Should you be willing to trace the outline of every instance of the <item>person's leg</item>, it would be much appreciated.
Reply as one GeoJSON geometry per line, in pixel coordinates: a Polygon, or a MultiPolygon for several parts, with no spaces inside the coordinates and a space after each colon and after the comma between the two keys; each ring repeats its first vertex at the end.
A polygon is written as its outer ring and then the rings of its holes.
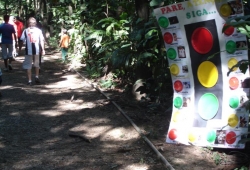
{"type": "Polygon", "coordinates": [[[40,55],[36,55],[34,56],[34,60],[35,74],[35,81],[36,83],[40,83],[39,76],[40,62],[40,55]]]}
{"type": "Polygon", "coordinates": [[[5,70],[4,68],[5,71],[8,70],[8,61],[9,60],[5,59],[4,60],[5,70]]]}
{"type": "Polygon", "coordinates": [[[23,44],[23,42],[24,41],[20,40],[20,37],[18,40],[18,53],[20,56],[23,44]]]}
{"type": "Polygon", "coordinates": [[[66,52],[65,48],[61,48],[62,58],[62,62],[65,62],[66,58],[66,52]]]}
{"type": "Polygon", "coordinates": [[[65,48],[65,62],[67,60],[68,52],[68,48],[65,48]]]}
{"type": "Polygon", "coordinates": [[[32,82],[31,71],[31,69],[27,69],[28,82],[32,82]]]}
{"type": "Polygon", "coordinates": [[[41,66],[42,60],[42,55],[43,54],[39,53],[39,66],[41,66]]]}
{"type": "Polygon", "coordinates": [[[28,85],[32,85],[32,75],[31,77],[32,73],[32,70],[31,72],[32,67],[32,63],[33,57],[29,55],[26,55],[23,63],[23,69],[26,69],[27,71],[28,81],[28,85]]]}
{"type": "Polygon", "coordinates": [[[9,66],[8,64],[9,70],[12,70],[12,66],[11,63],[13,59],[13,45],[12,44],[8,44],[7,46],[8,50],[8,54],[9,66]]]}
{"type": "Polygon", "coordinates": [[[38,79],[39,77],[39,67],[35,67],[35,75],[38,79]]]}
{"type": "Polygon", "coordinates": [[[7,45],[5,44],[0,45],[2,46],[2,57],[4,60],[5,70],[4,68],[5,71],[8,70],[7,56],[7,45]]]}

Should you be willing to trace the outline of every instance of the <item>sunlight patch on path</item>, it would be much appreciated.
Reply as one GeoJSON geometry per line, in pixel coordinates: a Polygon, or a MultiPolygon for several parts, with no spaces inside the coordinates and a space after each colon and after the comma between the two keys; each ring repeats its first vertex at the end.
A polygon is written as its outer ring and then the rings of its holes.
{"type": "Polygon", "coordinates": [[[46,85],[47,88],[64,88],[73,87],[78,88],[76,87],[80,87],[84,86],[80,83],[83,81],[77,80],[75,79],[79,78],[78,75],[66,75],[68,76],[63,76],[61,77],[65,79],[64,80],[49,84],[50,85],[46,85]],[[78,84],[78,86],[75,85],[78,84]]]}
{"type": "Polygon", "coordinates": [[[95,127],[91,126],[89,126],[79,125],[75,127],[70,130],[76,132],[81,132],[83,131],[86,136],[93,139],[93,138],[97,138],[103,134],[105,132],[110,129],[112,129],[112,126],[108,125],[100,125],[95,127]]]}
{"type": "Polygon", "coordinates": [[[95,103],[91,102],[77,103],[73,103],[73,102],[71,103],[63,101],[59,101],[58,104],[60,105],[60,109],[67,110],[77,110],[89,108],[89,109],[93,108],[97,106],[95,103]]]}
{"type": "Polygon", "coordinates": [[[59,104],[57,105],[61,105],[56,109],[60,108],[62,110],[79,110],[89,108],[93,108],[97,106],[97,105],[92,102],[83,102],[85,103],[77,102],[78,103],[69,102],[68,100],[66,101],[60,101],[56,102],[59,104]]]}
{"type": "Polygon", "coordinates": [[[144,164],[144,165],[137,163],[139,164],[135,164],[127,166],[124,170],[149,170],[149,167],[148,166],[144,164]]]}
{"type": "Polygon", "coordinates": [[[102,120],[95,119],[96,121],[94,126],[92,121],[92,123],[90,122],[89,121],[84,124],[81,124],[71,129],[72,131],[79,132],[83,131],[85,135],[91,138],[97,138],[99,137],[101,141],[108,141],[106,140],[113,141],[124,141],[136,139],[140,137],[138,133],[135,133],[133,128],[128,128],[120,127],[114,128],[113,126],[109,125],[103,125],[107,123],[106,121],[102,120]]]}
{"type": "Polygon", "coordinates": [[[114,141],[123,141],[135,139],[139,137],[139,134],[138,133],[134,133],[133,130],[134,129],[129,128],[125,129],[124,127],[117,127],[119,128],[114,128],[110,130],[102,135],[101,140],[106,140],[108,139],[114,141]]]}
{"type": "Polygon", "coordinates": [[[49,117],[55,117],[60,116],[66,113],[64,112],[60,112],[55,110],[53,111],[48,110],[50,111],[44,111],[40,112],[40,115],[43,115],[49,117]]]}

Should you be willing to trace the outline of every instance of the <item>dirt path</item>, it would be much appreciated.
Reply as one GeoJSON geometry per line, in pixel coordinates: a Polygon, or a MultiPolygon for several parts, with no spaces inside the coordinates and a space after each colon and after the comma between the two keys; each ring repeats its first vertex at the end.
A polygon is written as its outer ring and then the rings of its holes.
{"type": "MultiPolygon", "coordinates": [[[[47,56],[46,55],[40,78],[43,84],[30,87],[26,85],[26,74],[21,68],[21,63],[24,57],[18,57],[13,64],[14,70],[3,75],[3,83],[1,88],[3,96],[0,102],[0,170],[7,169],[43,169],[47,170],[52,169],[87,169],[91,170],[106,169],[146,169],[147,167],[161,169],[162,167],[161,163],[155,159],[149,148],[143,143],[138,134],[119,113],[114,106],[105,100],[105,98],[80,78],[77,74],[73,73],[62,74],[63,65],[58,62],[59,54],[47,56]],[[74,132],[82,135],[91,140],[91,144],[80,138],[69,137],[68,132],[74,132]]],[[[3,67],[2,61],[0,66],[3,67]]]]}
{"type": "MultiPolygon", "coordinates": [[[[40,78],[42,82],[41,85],[27,86],[26,72],[20,67],[24,56],[19,56],[13,64],[14,71],[3,73],[3,82],[1,89],[3,97],[0,100],[0,170],[7,170],[105,170],[161,170],[166,169],[152,150],[143,140],[135,130],[114,106],[114,105],[98,92],[89,84],[75,73],[71,72],[63,74],[62,70],[66,67],[58,62],[60,56],[57,52],[45,56],[40,78]],[[72,133],[83,136],[84,138],[68,135],[72,133]]],[[[153,114],[146,116],[147,108],[131,103],[130,99],[123,98],[118,92],[110,91],[104,92],[112,97],[117,99],[117,103],[126,111],[131,118],[141,128],[151,133],[148,136],[157,148],[173,166],[177,170],[189,170],[212,169],[219,168],[215,165],[211,151],[191,146],[175,145],[165,144],[164,140],[168,127],[167,123],[169,118],[167,113],[159,115],[153,114]]],[[[1,59],[0,66],[3,69],[3,63],[1,59]]]]}

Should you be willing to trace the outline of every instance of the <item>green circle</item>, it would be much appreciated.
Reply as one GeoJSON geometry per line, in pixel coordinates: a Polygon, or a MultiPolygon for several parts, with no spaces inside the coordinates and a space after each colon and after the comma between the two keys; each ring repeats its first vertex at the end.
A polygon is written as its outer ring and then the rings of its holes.
{"type": "Polygon", "coordinates": [[[167,51],[167,57],[172,60],[174,60],[176,58],[177,54],[175,49],[171,48],[170,47],[167,51]]]}
{"type": "Polygon", "coordinates": [[[198,112],[202,119],[203,118],[205,120],[209,120],[213,118],[217,114],[219,107],[219,102],[217,97],[212,93],[204,93],[206,94],[202,95],[198,102],[198,112]]]}
{"type": "Polygon", "coordinates": [[[229,103],[230,107],[235,109],[236,108],[239,106],[239,102],[240,102],[238,97],[237,96],[233,96],[235,97],[231,97],[229,100],[229,103]]]}
{"type": "Polygon", "coordinates": [[[182,98],[180,97],[176,97],[174,100],[174,106],[177,108],[181,108],[181,107],[183,103],[182,98]]]}
{"type": "Polygon", "coordinates": [[[207,141],[211,143],[215,141],[216,137],[216,135],[215,131],[211,130],[213,131],[208,132],[207,137],[207,141]]]}
{"type": "Polygon", "coordinates": [[[233,41],[231,40],[227,42],[226,45],[226,51],[231,54],[233,54],[236,50],[236,43],[233,41]]]}
{"type": "Polygon", "coordinates": [[[169,26],[169,22],[168,18],[167,18],[163,16],[159,18],[158,21],[159,25],[163,28],[167,28],[169,26]]]}

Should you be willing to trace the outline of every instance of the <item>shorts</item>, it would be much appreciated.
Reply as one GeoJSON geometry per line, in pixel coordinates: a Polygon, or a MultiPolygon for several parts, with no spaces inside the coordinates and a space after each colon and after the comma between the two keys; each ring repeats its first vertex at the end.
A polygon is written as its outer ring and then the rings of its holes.
{"type": "Polygon", "coordinates": [[[39,55],[34,55],[34,56],[33,58],[33,55],[26,55],[23,63],[23,69],[32,69],[32,61],[34,66],[35,67],[40,68],[39,63],[39,55]],[[33,59],[34,58],[34,62],[33,59]]]}
{"type": "Polygon", "coordinates": [[[1,44],[2,50],[2,58],[5,59],[12,58],[13,46],[13,44],[1,44]]]}

